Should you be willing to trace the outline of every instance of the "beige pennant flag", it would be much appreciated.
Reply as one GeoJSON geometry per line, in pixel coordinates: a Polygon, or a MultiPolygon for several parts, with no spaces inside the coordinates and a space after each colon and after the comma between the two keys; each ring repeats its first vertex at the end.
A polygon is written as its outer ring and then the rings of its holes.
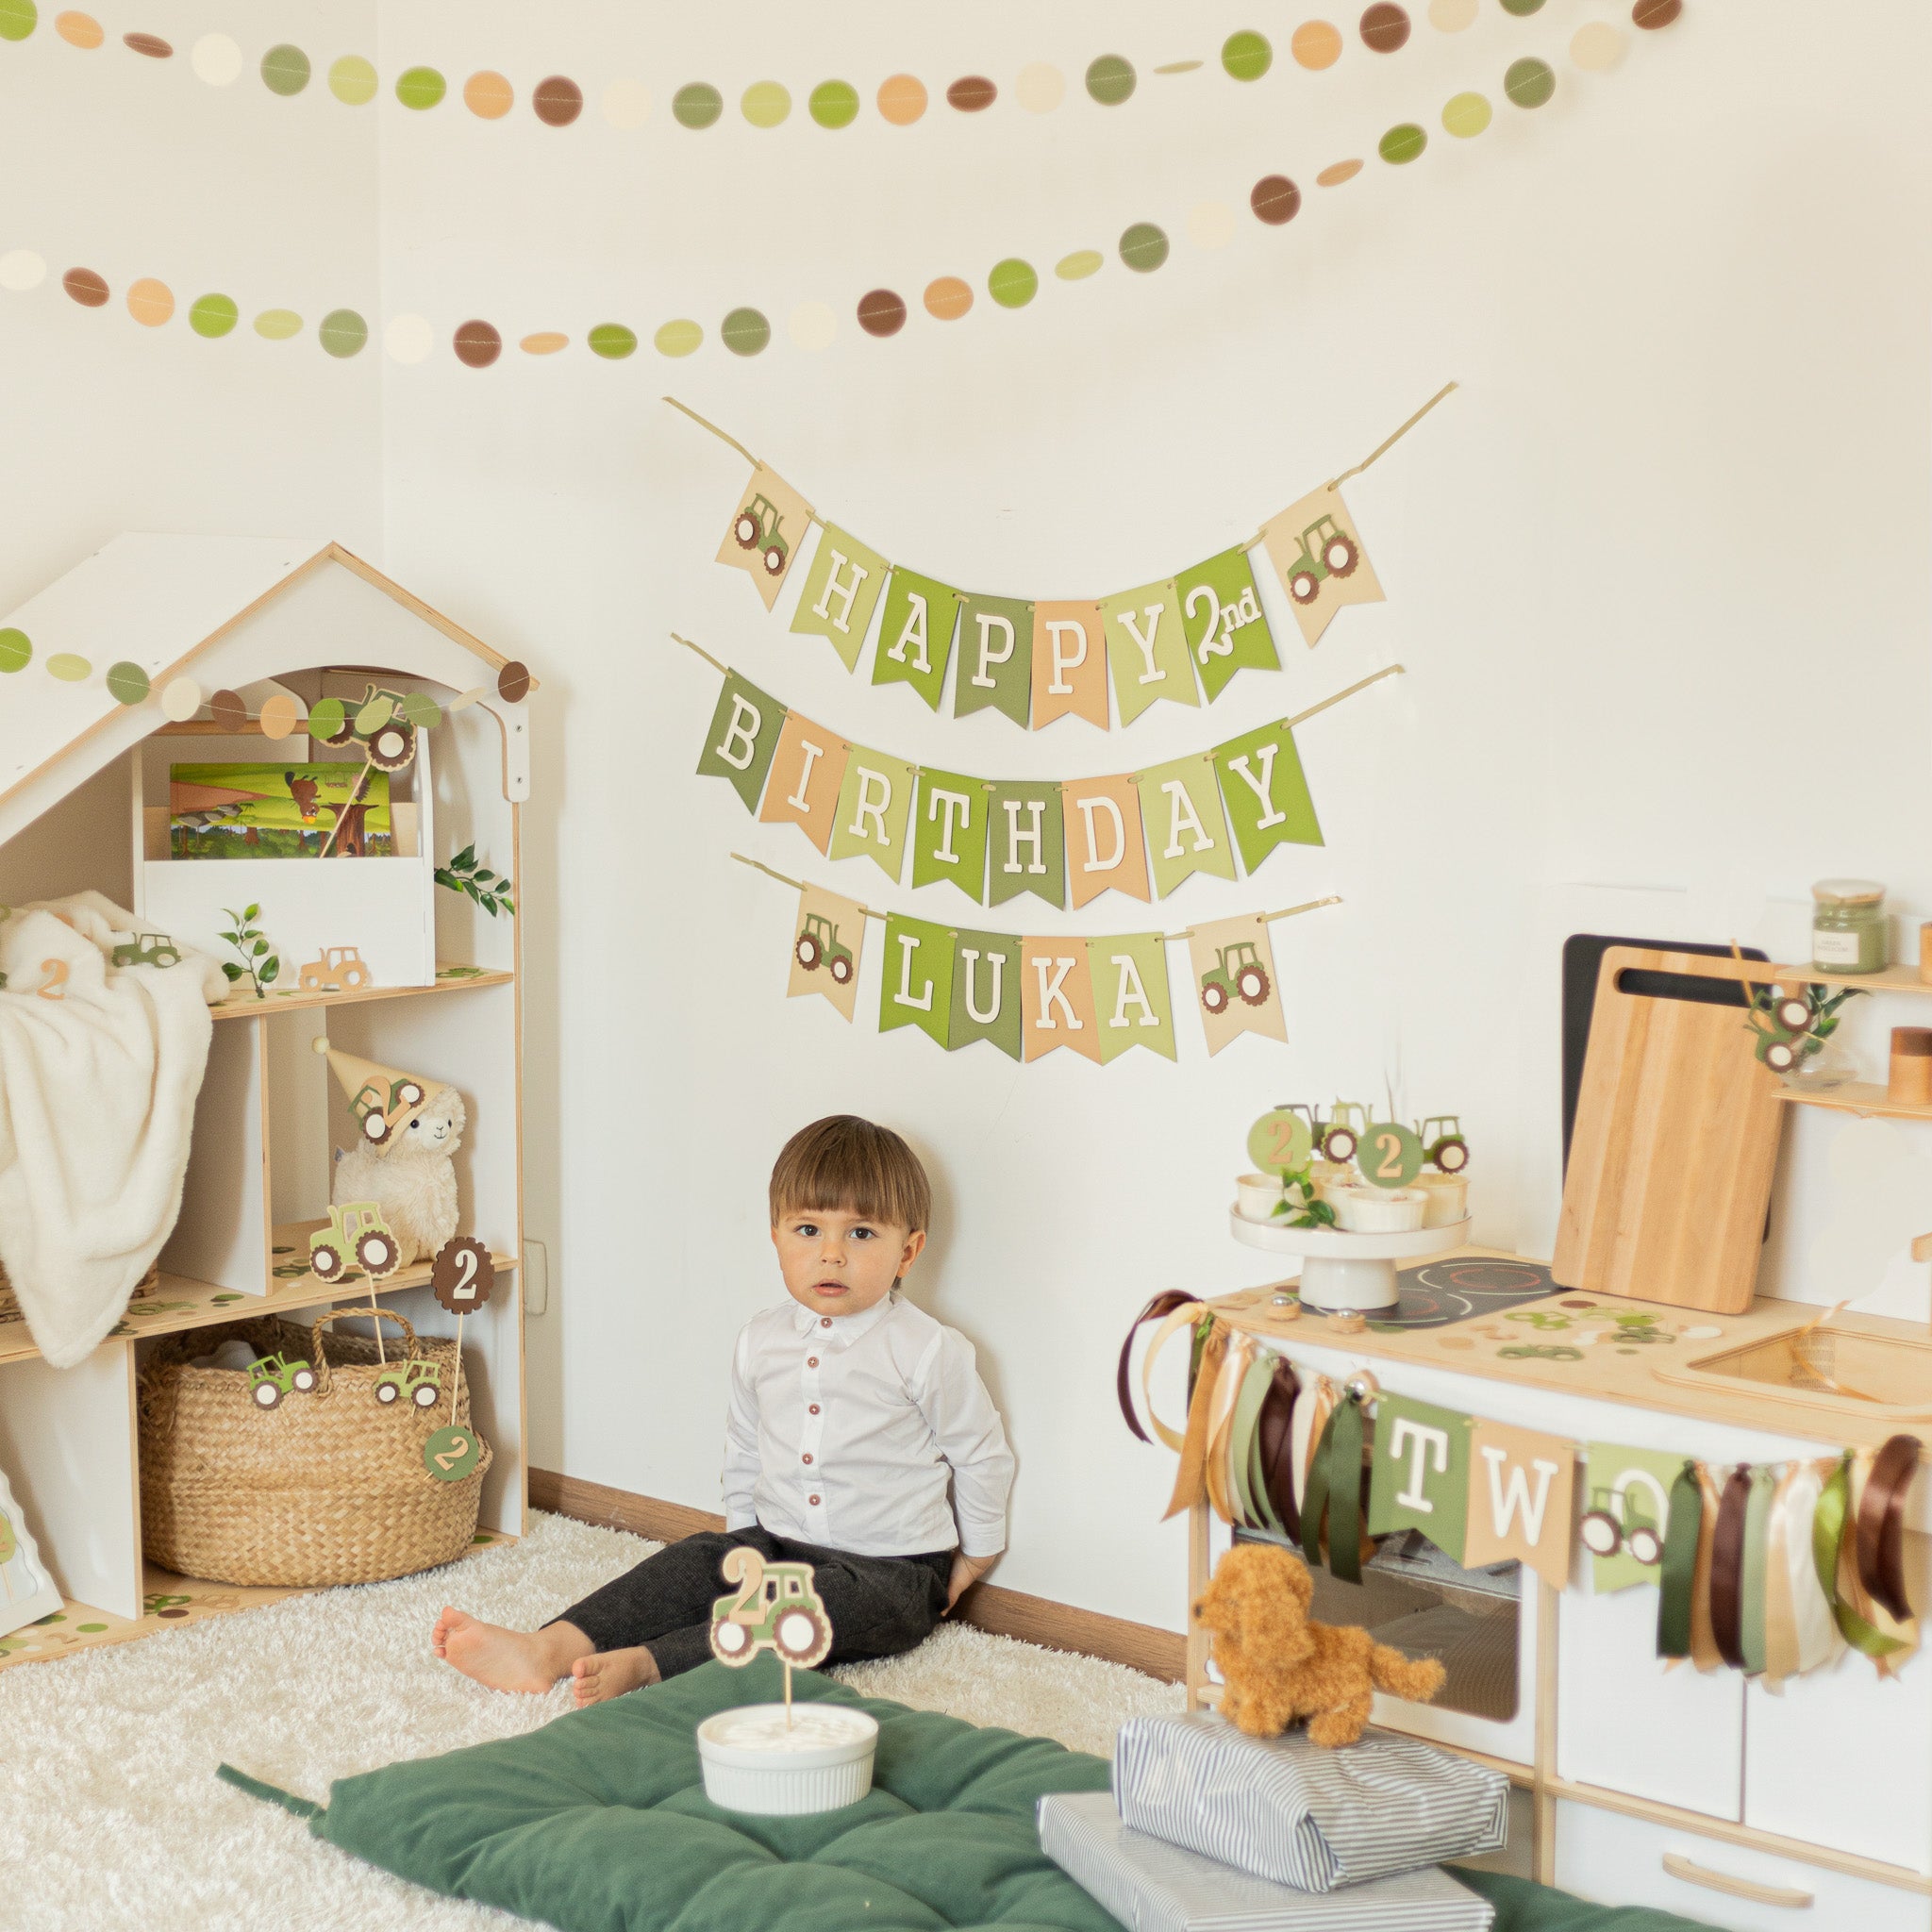
{"type": "Polygon", "coordinates": [[[1109,889],[1146,902],[1150,894],[1139,790],[1131,774],[1062,783],[1063,830],[1073,907],[1077,909],[1109,889]]]}
{"type": "Polygon", "coordinates": [[[798,824],[822,855],[827,853],[850,748],[844,740],[793,712],[787,715],[773,758],[758,815],[761,822],[798,824]]]}
{"type": "Polygon", "coordinates": [[[1478,1419],[1471,1436],[1467,1537],[1461,1562],[1472,1571],[1501,1559],[1518,1558],[1557,1590],[1567,1587],[1571,1564],[1575,1452],[1571,1443],[1542,1434],[1478,1419]]]}
{"type": "Polygon", "coordinates": [[[1276,516],[1261,531],[1262,541],[1283,585],[1307,644],[1312,648],[1341,607],[1384,600],[1384,592],[1339,491],[1324,486],[1276,516]]]}
{"type": "Polygon", "coordinates": [[[1031,724],[1037,730],[1071,712],[1106,730],[1109,728],[1106,643],[1099,607],[1095,603],[1059,602],[1034,605],[1031,724]]]}
{"type": "Polygon", "coordinates": [[[1098,1062],[1102,1056],[1085,939],[1025,938],[1022,940],[1023,1058],[1029,1062],[1063,1046],[1098,1062]]]}
{"type": "Polygon", "coordinates": [[[1279,985],[1266,921],[1257,914],[1193,926],[1189,935],[1191,968],[1189,985],[1203,1024],[1208,1054],[1214,1056],[1240,1033],[1254,1032],[1286,1043],[1287,1038],[1279,985]]]}
{"type": "Polygon", "coordinates": [[[823,994],[849,1023],[853,1020],[867,918],[860,904],[808,884],[801,891],[794,928],[787,997],[819,993],[823,994]]]}
{"type": "Polygon", "coordinates": [[[715,560],[744,571],[750,575],[768,611],[773,608],[809,526],[812,513],[805,500],[773,471],[761,463],[757,466],[735,508],[715,560]]]}

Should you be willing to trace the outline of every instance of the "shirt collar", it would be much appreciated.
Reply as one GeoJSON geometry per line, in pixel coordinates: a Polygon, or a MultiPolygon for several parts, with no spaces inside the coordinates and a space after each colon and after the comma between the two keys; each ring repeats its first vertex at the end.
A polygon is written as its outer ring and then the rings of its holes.
{"type": "Polygon", "coordinates": [[[811,1333],[824,1334],[828,1342],[843,1347],[863,1337],[891,1311],[899,1300],[896,1289],[872,1307],[857,1314],[825,1318],[801,1304],[793,1304],[793,1331],[802,1337],[811,1333]]]}

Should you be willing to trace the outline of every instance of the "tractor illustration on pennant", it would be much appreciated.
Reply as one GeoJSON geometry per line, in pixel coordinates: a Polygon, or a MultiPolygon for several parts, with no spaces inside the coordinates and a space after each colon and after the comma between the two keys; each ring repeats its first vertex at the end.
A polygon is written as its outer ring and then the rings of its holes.
{"type": "Polygon", "coordinates": [[[355,946],[326,947],[316,960],[299,968],[298,986],[303,991],[358,991],[373,983],[373,975],[355,946]]]}
{"type": "Polygon", "coordinates": [[[330,1207],[328,1224],[309,1235],[310,1272],[322,1282],[334,1282],[342,1278],[353,1261],[374,1281],[396,1272],[401,1248],[375,1203],[364,1202],[330,1207]]]}
{"type": "Polygon", "coordinates": [[[737,1593],[713,1600],[709,1640],[716,1659],[733,1667],[748,1664],[761,1649],[773,1649],[787,1666],[810,1669],[829,1654],[834,1634],[823,1602],[814,1590],[812,1565],[802,1563],[768,1563],[758,1550],[741,1545],[727,1552],[721,1568],[726,1581],[741,1586],[737,1593]]]}
{"type": "Polygon", "coordinates": [[[1659,1564],[1664,1544],[1659,1527],[1640,1514],[1627,1493],[1600,1487],[1591,1491],[1592,1507],[1578,1520],[1578,1536],[1591,1555],[1607,1558],[1624,1552],[1640,1564],[1650,1568],[1659,1564]]]}
{"type": "Polygon", "coordinates": [[[412,1359],[390,1365],[381,1371],[375,1386],[375,1400],[383,1407],[391,1407],[405,1399],[418,1408],[426,1410],[435,1407],[441,1399],[441,1382],[440,1366],[430,1361],[412,1359]]]}
{"type": "Polygon", "coordinates": [[[306,1359],[288,1360],[278,1353],[256,1361],[249,1370],[250,1397],[258,1407],[266,1409],[275,1408],[289,1392],[314,1393],[318,1384],[317,1373],[306,1359]]]}
{"type": "Polygon", "coordinates": [[[1331,514],[1323,514],[1301,534],[1302,552],[1286,569],[1283,575],[1293,602],[1306,606],[1316,600],[1322,583],[1330,577],[1344,579],[1354,573],[1359,560],[1359,549],[1351,536],[1340,528],[1331,514]]]}
{"type": "Polygon", "coordinates": [[[794,951],[799,966],[809,973],[824,962],[833,980],[841,986],[850,982],[854,973],[853,952],[839,941],[837,925],[820,913],[807,914],[805,928],[797,937],[794,951]]]}
{"type": "Polygon", "coordinates": [[[758,551],[767,574],[774,577],[781,575],[787,567],[791,544],[782,533],[782,521],[776,508],[763,494],[755,494],[747,505],[740,510],[733,524],[733,537],[742,549],[758,551]]]}
{"type": "Polygon", "coordinates": [[[1208,1013],[1217,1015],[1225,1010],[1237,995],[1248,1006],[1259,1006],[1267,1000],[1271,990],[1271,980],[1259,961],[1257,946],[1252,941],[1238,941],[1217,950],[1217,964],[1203,975],[1200,987],[1201,1003],[1208,1013]]]}

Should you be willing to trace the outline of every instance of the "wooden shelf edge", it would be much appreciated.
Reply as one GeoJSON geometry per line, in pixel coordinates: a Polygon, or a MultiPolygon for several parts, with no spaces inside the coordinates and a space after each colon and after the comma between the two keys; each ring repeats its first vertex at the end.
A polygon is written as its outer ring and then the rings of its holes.
{"type": "Polygon", "coordinates": [[[1932,982],[1923,980],[1916,966],[1895,964],[1871,974],[1843,974],[1799,964],[1767,964],[1747,960],[1745,973],[1754,984],[1781,983],[1812,984],[1865,991],[1885,991],[1932,995],[1932,982]]]}
{"type": "Polygon", "coordinates": [[[1905,1119],[1932,1120],[1932,1106],[1890,1101],[1886,1088],[1874,1083],[1851,1082],[1832,1090],[1811,1092],[1780,1084],[1775,1096],[1784,1104],[1818,1107],[1867,1116],[1905,1119]]]}
{"type": "Polygon", "coordinates": [[[233,993],[209,1009],[214,1020],[267,1017],[280,1012],[363,1003],[383,999],[437,994],[511,984],[516,976],[510,970],[473,968],[459,963],[439,962],[436,980],[428,986],[373,986],[355,991],[308,991],[271,990],[259,999],[251,992],[233,993]]]}

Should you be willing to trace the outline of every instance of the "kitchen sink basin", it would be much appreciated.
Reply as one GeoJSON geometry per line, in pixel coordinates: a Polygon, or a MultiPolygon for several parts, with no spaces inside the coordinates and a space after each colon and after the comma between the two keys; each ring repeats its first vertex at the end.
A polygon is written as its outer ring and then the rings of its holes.
{"type": "Polygon", "coordinates": [[[1868,1332],[1836,1323],[1799,1324],[1783,1333],[1656,1368],[1659,1379],[1672,1383],[1732,1388],[1735,1391],[1838,1413],[1908,1423],[1932,1422],[1932,1336],[1868,1332]]]}

